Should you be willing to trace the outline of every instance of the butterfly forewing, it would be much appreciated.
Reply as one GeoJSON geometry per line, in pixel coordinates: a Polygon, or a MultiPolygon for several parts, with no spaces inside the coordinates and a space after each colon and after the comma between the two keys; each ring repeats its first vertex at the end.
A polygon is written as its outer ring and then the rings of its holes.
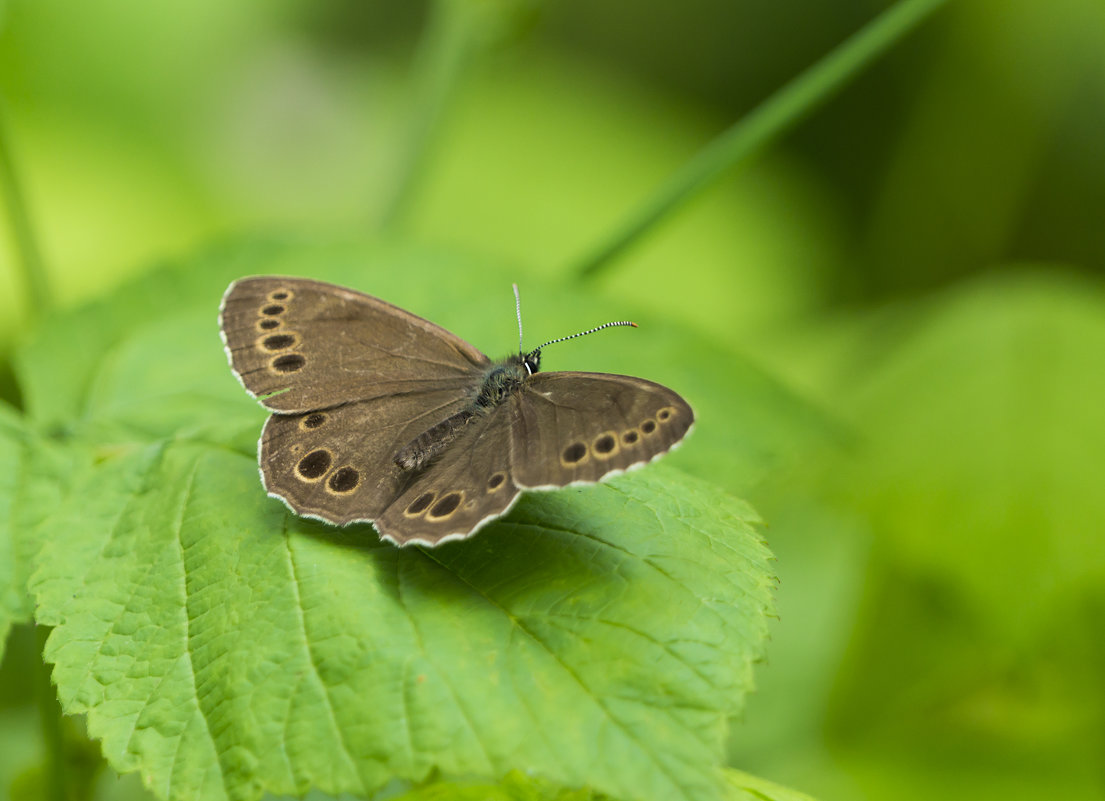
{"type": "Polygon", "coordinates": [[[269,409],[282,412],[305,412],[363,400],[424,391],[454,390],[459,398],[466,393],[490,362],[481,352],[447,330],[374,297],[331,284],[304,279],[275,277],[252,277],[233,282],[224,295],[219,321],[231,366],[245,387],[269,409]]]}
{"type": "Polygon", "coordinates": [[[535,374],[512,400],[512,466],[516,482],[521,488],[560,487],[576,482],[595,482],[608,474],[648,462],[680,441],[695,422],[691,407],[676,393],[656,383],[629,376],[564,371],[535,374]]]}
{"type": "Polygon", "coordinates": [[[511,433],[511,409],[504,405],[466,425],[466,430],[440,458],[418,475],[375,522],[382,536],[400,545],[412,542],[433,545],[447,539],[454,539],[470,535],[483,524],[507,511],[520,493],[513,480],[510,463],[511,433]]]}

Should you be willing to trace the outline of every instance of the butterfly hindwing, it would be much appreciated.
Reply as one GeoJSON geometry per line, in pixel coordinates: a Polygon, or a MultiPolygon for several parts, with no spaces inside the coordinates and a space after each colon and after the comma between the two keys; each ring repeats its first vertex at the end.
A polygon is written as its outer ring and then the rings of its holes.
{"type": "Polygon", "coordinates": [[[460,395],[468,391],[490,362],[481,352],[447,330],[374,297],[339,286],[306,279],[266,276],[241,279],[231,284],[224,295],[220,312],[220,326],[231,366],[245,387],[271,411],[306,412],[358,401],[426,390],[454,389],[460,395]]]}
{"type": "Polygon", "coordinates": [[[416,475],[403,492],[375,522],[380,535],[400,545],[411,543],[435,545],[445,540],[468,536],[488,521],[505,513],[513,504],[519,493],[512,474],[510,454],[511,440],[510,409],[504,405],[466,425],[466,430],[440,457],[416,475]]]}
{"type": "Polygon", "coordinates": [[[413,476],[394,463],[394,456],[410,441],[442,419],[449,417],[468,403],[465,399],[458,400],[450,390],[379,398],[297,415],[272,414],[264,427],[259,448],[259,461],[265,487],[270,494],[283,500],[297,513],[339,524],[375,520],[407,485],[413,476]]]}
{"type": "Polygon", "coordinates": [[[680,441],[694,424],[693,409],[677,393],[651,381],[627,376],[566,371],[535,374],[512,400],[512,466],[516,482],[522,489],[560,487],[577,482],[595,482],[614,471],[623,471],[648,462],[680,441]]]}

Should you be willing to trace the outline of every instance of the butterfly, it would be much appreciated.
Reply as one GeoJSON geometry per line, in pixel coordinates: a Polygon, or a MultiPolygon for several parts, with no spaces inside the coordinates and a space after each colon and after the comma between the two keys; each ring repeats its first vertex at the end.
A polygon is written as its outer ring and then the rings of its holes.
{"type": "MultiPolygon", "coordinates": [[[[260,276],[238,279],[227,288],[220,307],[219,327],[231,369],[247,391],[272,413],[264,425],[257,450],[263,488],[299,515],[339,525],[371,521],[381,536],[397,545],[433,545],[467,537],[510,510],[523,490],[547,490],[596,481],[645,464],[674,447],[690,431],[695,417],[689,404],[671,389],[640,378],[602,373],[540,371],[541,349],[570,336],[494,361],[451,332],[380,299],[344,287],[304,278],[260,276]]],[[[635,324],[617,321],[572,336],[579,336],[611,326],[635,324]]]]}

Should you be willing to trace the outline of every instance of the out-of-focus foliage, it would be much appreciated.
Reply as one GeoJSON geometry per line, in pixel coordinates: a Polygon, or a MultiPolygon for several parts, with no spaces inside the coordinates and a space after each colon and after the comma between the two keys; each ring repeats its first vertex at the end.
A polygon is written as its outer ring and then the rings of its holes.
{"type": "MultiPolygon", "coordinates": [[[[915,35],[755,163],[717,185],[593,283],[575,286],[618,316],[630,304],[741,351],[842,421],[836,438],[795,436],[798,457],[757,474],[747,452],[733,454],[734,469],[764,518],[781,581],[771,649],[756,675],[761,689],[733,729],[731,764],[826,799],[1101,798],[1105,724],[1101,619],[1105,615],[1102,378],[1105,373],[1105,8],[1099,0],[954,0],[915,35]]],[[[174,0],[153,4],[10,0],[0,19],[0,95],[55,289],[65,305],[101,294],[154,261],[240,228],[310,229],[314,234],[368,227],[390,197],[409,94],[408,69],[425,9],[421,4],[174,0]]],[[[529,313],[546,329],[570,312],[525,295],[527,276],[570,283],[567,267],[700,145],[871,17],[880,5],[867,2],[747,4],[562,0],[536,8],[517,2],[454,96],[406,226],[406,235],[514,263],[529,313]]],[[[35,718],[19,676],[34,642],[19,629],[6,654],[0,695],[0,784],[6,787],[33,762],[35,718]]],[[[0,250],[0,353],[23,335],[29,317],[7,239],[0,250]]],[[[23,602],[3,603],[0,621],[25,617],[23,602]]],[[[707,402],[724,421],[725,397],[707,402]]],[[[658,349],[654,358],[670,363],[681,356],[658,349]]]]}

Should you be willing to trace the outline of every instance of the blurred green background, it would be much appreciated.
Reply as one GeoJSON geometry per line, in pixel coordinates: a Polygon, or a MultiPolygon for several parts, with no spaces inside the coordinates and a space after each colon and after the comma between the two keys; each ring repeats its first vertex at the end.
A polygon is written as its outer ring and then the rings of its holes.
{"type": "MultiPolygon", "coordinates": [[[[788,135],[704,193],[578,292],[605,296],[614,319],[631,310],[693,329],[746,356],[837,421],[839,438],[797,448],[789,464],[742,489],[767,520],[766,538],[778,557],[778,619],[756,694],[732,730],[731,764],[824,799],[1105,799],[1105,36],[1102,0],[954,0],[788,135]]],[[[369,234],[393,198],[416,90],[417,44],[428,15],[425,3],[181,0],[159,2],[14,0],[0,6],[0,92],[11,155],[24,185],[53,290],[64,307],[97,296],[158,262],[242,230],[369,234]]],[[[701,146],[887,6],[864,0],[825,3],[469,0],[476,34],[428,158],[397,235],[515,264],[524,293],[526,275],[576,281],[571,269],[701,146]]],[[[36,638],[17,630],[0,675],[0,788],[9,788],[35,761],[35,714],[22,693],[36,638]]],[[[0,358],[6,360],[32,321],[9,227],[0,246],[0,358]]],[[[96,797],[142,797],[138,780],[103,774],[96,797]]]]}

